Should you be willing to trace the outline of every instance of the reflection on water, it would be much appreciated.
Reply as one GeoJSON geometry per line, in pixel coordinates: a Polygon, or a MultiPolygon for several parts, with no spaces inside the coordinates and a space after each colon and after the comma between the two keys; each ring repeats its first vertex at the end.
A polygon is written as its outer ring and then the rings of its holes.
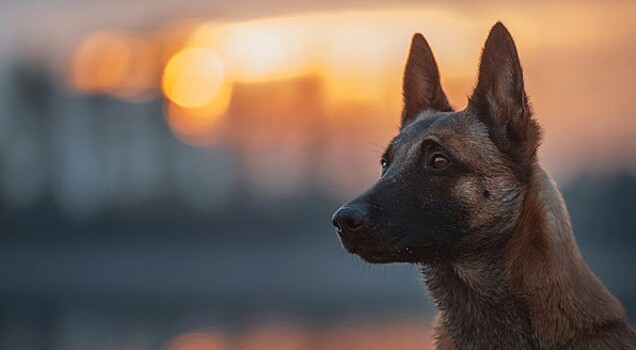
{"type": "Polygon", "coordinates": [[[422,350],[433,349],[433,342],[425,323],[406,319],[400,321],[377,323],[355,321],[347,324],[323,329],[315,329],[294,325],[278,324],[274,323],[250,328],[246,330],[230,334],[222,335],[215,333],[187,333],[177,336],[166,344],[165,350],[384,350],[389,349],[412,350],[422,350]]]}

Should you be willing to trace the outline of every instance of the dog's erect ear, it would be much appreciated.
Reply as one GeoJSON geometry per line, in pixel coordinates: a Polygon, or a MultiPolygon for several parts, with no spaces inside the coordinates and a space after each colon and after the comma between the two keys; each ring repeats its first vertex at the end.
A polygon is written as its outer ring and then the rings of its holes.
{"type": "Polygon", "coordinates": [[[402,117],[402,128],[413,120],[418,114],[425,110],[446,111],[451,111],[452,109],[441,87],[439,71],[434,57],[429,45],[423,36],[418,33],[413,36],[404,74],[403,87],[404,107],[402,117]]]}
{"type": "Polygon", "coordinates": [[[523,74],[515,44],[510,34],[503,24],[499,22],[493,26],[487,39],[481,56],[478,82],[469,104],[469,108],[476,112],[478,117],[488,126],[491,136],[501,149],[510,154],[520,161],[527,161],[536,151],[540,136],[539,128],[532,116],[524,86],[523,74]]]}

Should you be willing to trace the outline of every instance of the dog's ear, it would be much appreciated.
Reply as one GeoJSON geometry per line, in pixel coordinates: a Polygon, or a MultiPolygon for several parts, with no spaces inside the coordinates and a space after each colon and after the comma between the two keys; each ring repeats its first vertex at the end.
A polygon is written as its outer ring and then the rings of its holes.
{"type": "Polygon", "coordinates": [[[509,32],[502,23],[499,22],[493,26],[487,39],[481,56],[478,82],[469,104],[469,109],[474,111],[482,122],[488,126],[492,140],[504,151],[512,156],[516,161],[527,161],[535,155],[540,136],[540,130],[533,118],[524,86],[523,74],[515,44],[509,32]]]}
{"type": "Polygon", "coordinates": [[[438,67],[430,47],[428,43],[422,35],[418,33],[413,36],[409,53],[405,68],[403,82],[403,90],[404,106],[402,116],[402,128],[413,120],[418,114],[425,110],[446,111],[453,111],[441,87],[438,67]]]}

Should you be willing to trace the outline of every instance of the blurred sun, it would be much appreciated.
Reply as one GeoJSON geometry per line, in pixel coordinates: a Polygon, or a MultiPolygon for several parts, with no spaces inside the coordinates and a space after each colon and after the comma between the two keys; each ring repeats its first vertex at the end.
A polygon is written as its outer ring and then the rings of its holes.
{"type": "Polygon", "coordinates": [[[230,78],[236,81],[245,82],[260,82],[271,80],[283,79],[307,74],[312,64],[312,52],[308,46],[312,41],[305,24],[298,23],[288,18],[283,19],[273,19],[225,24],[219,24],[215,22],[204,23],[192,32],[188,45],[211,47],[218,51],[227,67],[230,78]]]}
{"type": "Polygon", "coordinates": [[[198,48],[186,48],[174,55],[168,62],[164,70],[162,81],[162,88],[167,98],[174,103],[185,108],[198,108],[209,107],[215,104],[217,98],[221,93],[227,84],[225,76],[225,70],[222,61],[216,52],[208,48],[198,48]]]}

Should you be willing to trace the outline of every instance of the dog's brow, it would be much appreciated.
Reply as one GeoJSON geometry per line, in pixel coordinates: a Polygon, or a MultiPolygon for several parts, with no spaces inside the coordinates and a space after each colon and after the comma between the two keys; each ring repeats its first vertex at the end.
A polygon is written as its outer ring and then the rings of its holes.
{"type": "Polygon", "coordinates": [[[440,120],[440,116],[444,116],[439,114],[433,114],[429,113],[427,114],[423,114],[414,122],[409,125],[403,132],[403,134],[409,134],[413,135],[414,134],[419,135],[426,131],[433,125],[440,120]]]}
{"type": "Polygon", "coordinates": [[[391,140],[387,147],[382,156],[382,158],[387,159],[391,157],[394,152],[395,145],[397,141],[396,141],[395,137],[393,140],[391,140]]]}
{"type": "Polygon", "coordinates": [[[441,147],[441,143],[442,144],[440,140],[437,136],[433,135],[427,135],[420,141],[420,145],[432,145],[436,146],[441,147]]]}

